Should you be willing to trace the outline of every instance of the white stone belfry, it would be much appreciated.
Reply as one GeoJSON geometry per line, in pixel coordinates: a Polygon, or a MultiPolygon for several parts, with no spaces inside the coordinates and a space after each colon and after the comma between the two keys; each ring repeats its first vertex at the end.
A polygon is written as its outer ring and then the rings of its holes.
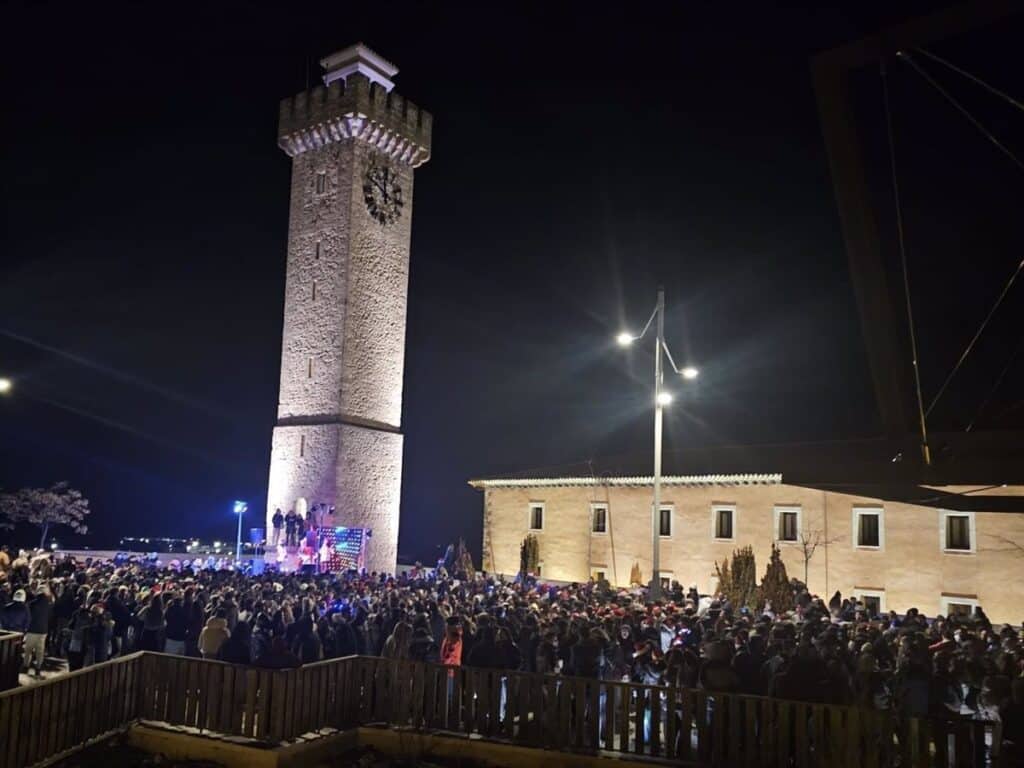
{"type": "Polygon", "coordinates": [[[430,159],[432,118],[392,90],[395,66],[360,44],[323,59],[325,85],[281,101],[278,144],[292,159],[291,197],[278,417],[272,440],[266,529],[274,512],[323,502],[336,508],[335,524],[372,530],[366,549],[366,568],[393,573],[396,566],[402,462],[401,411],[414,168],[430,159]]]}

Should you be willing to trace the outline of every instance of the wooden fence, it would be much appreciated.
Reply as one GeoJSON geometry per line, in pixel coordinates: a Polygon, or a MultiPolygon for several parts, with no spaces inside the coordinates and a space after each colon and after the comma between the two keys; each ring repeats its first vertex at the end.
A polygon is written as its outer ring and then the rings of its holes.
{"type": "Polygon", "coordinates": [[[20,633],[5,632],[0,629],[0,692],[17,687],[22,657],[21,653],[22,637],[20,633]]]}
{"type": "Polygon", "coordinates": [[[599,750],[695,765],[832,767],[871,768],[889,765],[981,768],[998,764],[991,745],[998,745],[999,734],[993,723],[968,720],[899,722],[889,713],[855,708],[583,679],[355,657],[327,661],[292,670],[264,670],[175,656],[140,653],[46,681],[37,685],[0,694],[0,768],[25,767],[139,720],[154,721],[277,744],[331,730],[374,725],[461,733],[525,746],[593,754],[599,750]]]}

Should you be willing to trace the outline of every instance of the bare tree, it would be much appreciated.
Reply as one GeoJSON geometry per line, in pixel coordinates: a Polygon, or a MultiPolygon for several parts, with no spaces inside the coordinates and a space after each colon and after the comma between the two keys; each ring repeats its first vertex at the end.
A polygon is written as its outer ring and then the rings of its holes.
{"type": "Polygon", "coordinates": [[[13,493],[0,494],[0,520],[5,520],[7,526],[22,522],[29,523],[41,528],[40,548],[45,548],[47,537],[51,527],[66,526],[78,533],[86,533],[88,529],[84,521],[90,513],[88,500],[78,491],[65,482],[59,482],[48,488],[25,488],[13,493]]]}
{"type": "Polygon", "coordinates": [[[809,575],[809,564],[819,546],[827,546],[837,541],[837,538],[825,538],[823,531],[815,529],[801,532],[797,541],[804,564],[804,585],[807,586],[809,575]]]}

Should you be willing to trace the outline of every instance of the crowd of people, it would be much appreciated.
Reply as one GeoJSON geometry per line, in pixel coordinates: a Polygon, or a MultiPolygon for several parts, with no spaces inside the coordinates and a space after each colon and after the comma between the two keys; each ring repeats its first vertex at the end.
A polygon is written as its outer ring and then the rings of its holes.
{"type": "Polygon", "coordinates": [[[661,601],[649,604],[643,589],[612,589],[605,583],[545,584],[531,578],[511,580],[456,570],[416,568],[398,577],[355,572],[311,575],[165,568],[151,562],[113,562],[22,556],[7,564],[0,576],[0,627],[25,633],[25,665],[38,669],[46,654],[66,657],[71,670],[136,650],[160,651],[278,669],[355,654],[506,670],[683,687],[893,710],[904,716],[940,715],[1005,720],[1004,733],[1024,734],[1024,650],[1019,629],[993,626],[979,607],[972,616],[925,616],[917,610],[871,616],[862,602],[836,594],[827,602],[796,583],[796,610],[782,614],[730,605],[727,600],[673,584],[661,601]]]}

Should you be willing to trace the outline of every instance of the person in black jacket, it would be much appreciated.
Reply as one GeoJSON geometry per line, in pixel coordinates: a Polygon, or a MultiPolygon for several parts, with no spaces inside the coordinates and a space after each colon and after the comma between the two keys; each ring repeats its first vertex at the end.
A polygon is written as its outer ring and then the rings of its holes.
{"type": "Polygon", "coordinates": [[[28,608],[30,616],[28,629],[25,635],[23,646],[23,664],[26,671],[34,669],[36,676],[41,676],[42,669],[45,662],[46,639],[49,631],[53,605],[47,588],[43,586],[28,602],[28,608]]]}
{"type": "Polygon", "coordinates": [[[245,621],[239,621],[228,639],[222,643],[217,655],[218,660],[233,664],[250,665],[252,661],[252,632],[249,623],[245,621]]]}

